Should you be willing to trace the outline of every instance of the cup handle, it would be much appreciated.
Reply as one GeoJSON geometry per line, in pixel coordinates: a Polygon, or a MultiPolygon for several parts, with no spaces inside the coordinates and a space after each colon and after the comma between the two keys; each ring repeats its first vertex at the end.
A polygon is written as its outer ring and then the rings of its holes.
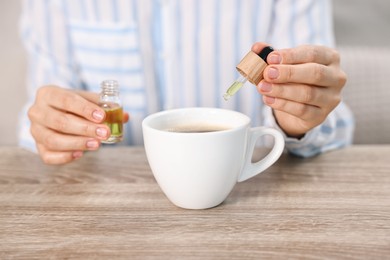
{"type": "Polygon", "coordinates": [[[284,149],[284,139],[281,133],[275,129],[262,127],[258,127],[249,129],[248,143],[246,151],[245,159],[245,163],[242,171],[238,179],[238,182],[241,182],[253,177],[258,174],[262,172],[269,167],[279,158],[282,153],[284,149]],[[257,162],[253,163],[251,161],[257,139],[264,135],[272,135],[274,138],[274,145],[272,149],[264,158],[257,162]]]}

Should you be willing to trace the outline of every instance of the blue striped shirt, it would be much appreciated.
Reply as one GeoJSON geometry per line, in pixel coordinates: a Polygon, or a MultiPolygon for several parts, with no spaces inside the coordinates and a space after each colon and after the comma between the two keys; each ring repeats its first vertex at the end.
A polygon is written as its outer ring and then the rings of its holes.
{"type": "MultiPolygon", "coordinates": [[[[24,0],[21,22],[21,35],[27,50],[29,63],[27,84],[29,99],[21,115],[19,137],[21,146],[34,149],[35,143],[29,131],[29,124],[26,111],[32,104],[38,87],[49,84],[55,84],[63,87],[100,92],[100,82],[106,79],[117,79],[121,86],[121,96],[125,110],[131,114],[131,120],[126,126],[125,144],[134,145],[142,144],[141,120],[148,114],[165,109],[196,106],[220,107],[239,111],[251,117],[253,126],[262,125],[278,128],[270,109],[263,105],[261,97],[250,83],[226,103],[221,96],[238,75],[235,66],[256,41],[267,42],[277,48],[293,47],[302,44],[320,44],[334,47],[331,14],[331,3],[327,0],[223,0],[24,0]]],[[[345,104],[340,104],[324,123],[311,131],[301,140],[286,138],[286,148],[299,156],[309,156],[351,143],[353,126],[352,116],[345,104]]]]}

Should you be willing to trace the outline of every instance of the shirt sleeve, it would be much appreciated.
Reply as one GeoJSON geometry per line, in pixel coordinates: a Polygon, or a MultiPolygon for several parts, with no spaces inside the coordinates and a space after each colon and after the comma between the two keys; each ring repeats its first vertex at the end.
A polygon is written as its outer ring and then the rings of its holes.
{"type": "Polygon", "coordinates": [[[27,71],[26,85],[27,93],[27,102],[23,107],[19,116],[18,142],[20,146],[29,150],[36,151],[35,142],[30,132],[30,121],[28,118],[28,110],[34,102],[36,93],[39,87],[49,84],[54,84],[66,88],[75,88],[80,85],[77,77],[78,73],[69,55],[70,50],[69,48],[67,34],[63,32],[66,31],[66,26],[65,19],[62,18],[57,6],[53,5],[50,1],[24,1],[20,20],[20,36],[26,51],[28,64],[27,71]]]}
{"type": "Polygon", "coordinates": [[[299,139],[286,136],[277,123],[272,113],[272,109],[268,107],[264,109],[265,126],[266,126],[275,128],[282,132],[285,139],[287,151],[294,155],[301,157],[311,157],[319,154],[328,151],[347,146],[352,143],[353,138],[354,124],[353,116],[349,108],[344,103],[340,103],[328,116],[324,122],[318,126],[307,132],[303,138],[299,139]]]}
{"type": "MultiPolygon", "coordinates": [[[[329,47],[334,47],[334,36],[331,9],[331,1],[327,0],[304,0],[300,1],[278,0],[275,4],[274,17],[272,29],[270,33],[270,38],[273,45],[277,48],[283,48],[294,47],[298,45],[305,44],[325,45],[329,47]]],[[[291,138],[284,135],[286,143],[286,149],[293,154],[302,157],[310,157],[331,150],[346,146],[352,143],[354,128],[354,119],[352,113],[345,103],[341,102],[328,116],[324,122],[307,133],[302,139],[291,138]]],[[[275,128],[283,132],[280,128],[275,119],[271,108],[264,106],[263,114],[266,126],[275,128]]]]}

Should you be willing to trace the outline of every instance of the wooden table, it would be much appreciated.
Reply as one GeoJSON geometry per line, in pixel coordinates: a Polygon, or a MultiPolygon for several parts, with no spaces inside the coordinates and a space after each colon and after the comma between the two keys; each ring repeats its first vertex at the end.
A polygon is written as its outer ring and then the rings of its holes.
{"type": "Polygon", "coordinates": [[[79,161],[63,166],[45,166],[36,155],[16,147],[0,147],[0,259],[113,259],[117,258],[130,259],[303,259],[331,258],[336,259],[382,259],[390,257],[390,145],[377,146],[354,146],[309,159],[302,159],[285,155],[263,174],[237,185],[226,201],[220,206],[206,210],[185,210],[176,207],[169,202],[156,183],[148,166],[143,148],[104,148],[97,152],[91,152],[79,161]]]}

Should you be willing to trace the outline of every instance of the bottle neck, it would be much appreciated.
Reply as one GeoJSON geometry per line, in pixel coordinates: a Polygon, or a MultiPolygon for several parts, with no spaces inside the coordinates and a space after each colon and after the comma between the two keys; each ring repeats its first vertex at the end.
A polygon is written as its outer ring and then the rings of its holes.
{"type": "Polygon", "coordinates": [[[101,87],[100,100],[102,101],[119,103],[119,86],[117,81],[113,80],[106,80],[101,83],[101,87]]]}
{"type": "Polygon", "coordinates": [[[119,89],[112,89],[102,88],[101,95],[108,96],[119,96],[119,89]]]}
{"type": "Polygon", "coordinates": [[[115,80],[106,80],[101,83],[102,92],[108,94],[118,94],[119,92],[119,86],[117,81],[115,80]]]}

